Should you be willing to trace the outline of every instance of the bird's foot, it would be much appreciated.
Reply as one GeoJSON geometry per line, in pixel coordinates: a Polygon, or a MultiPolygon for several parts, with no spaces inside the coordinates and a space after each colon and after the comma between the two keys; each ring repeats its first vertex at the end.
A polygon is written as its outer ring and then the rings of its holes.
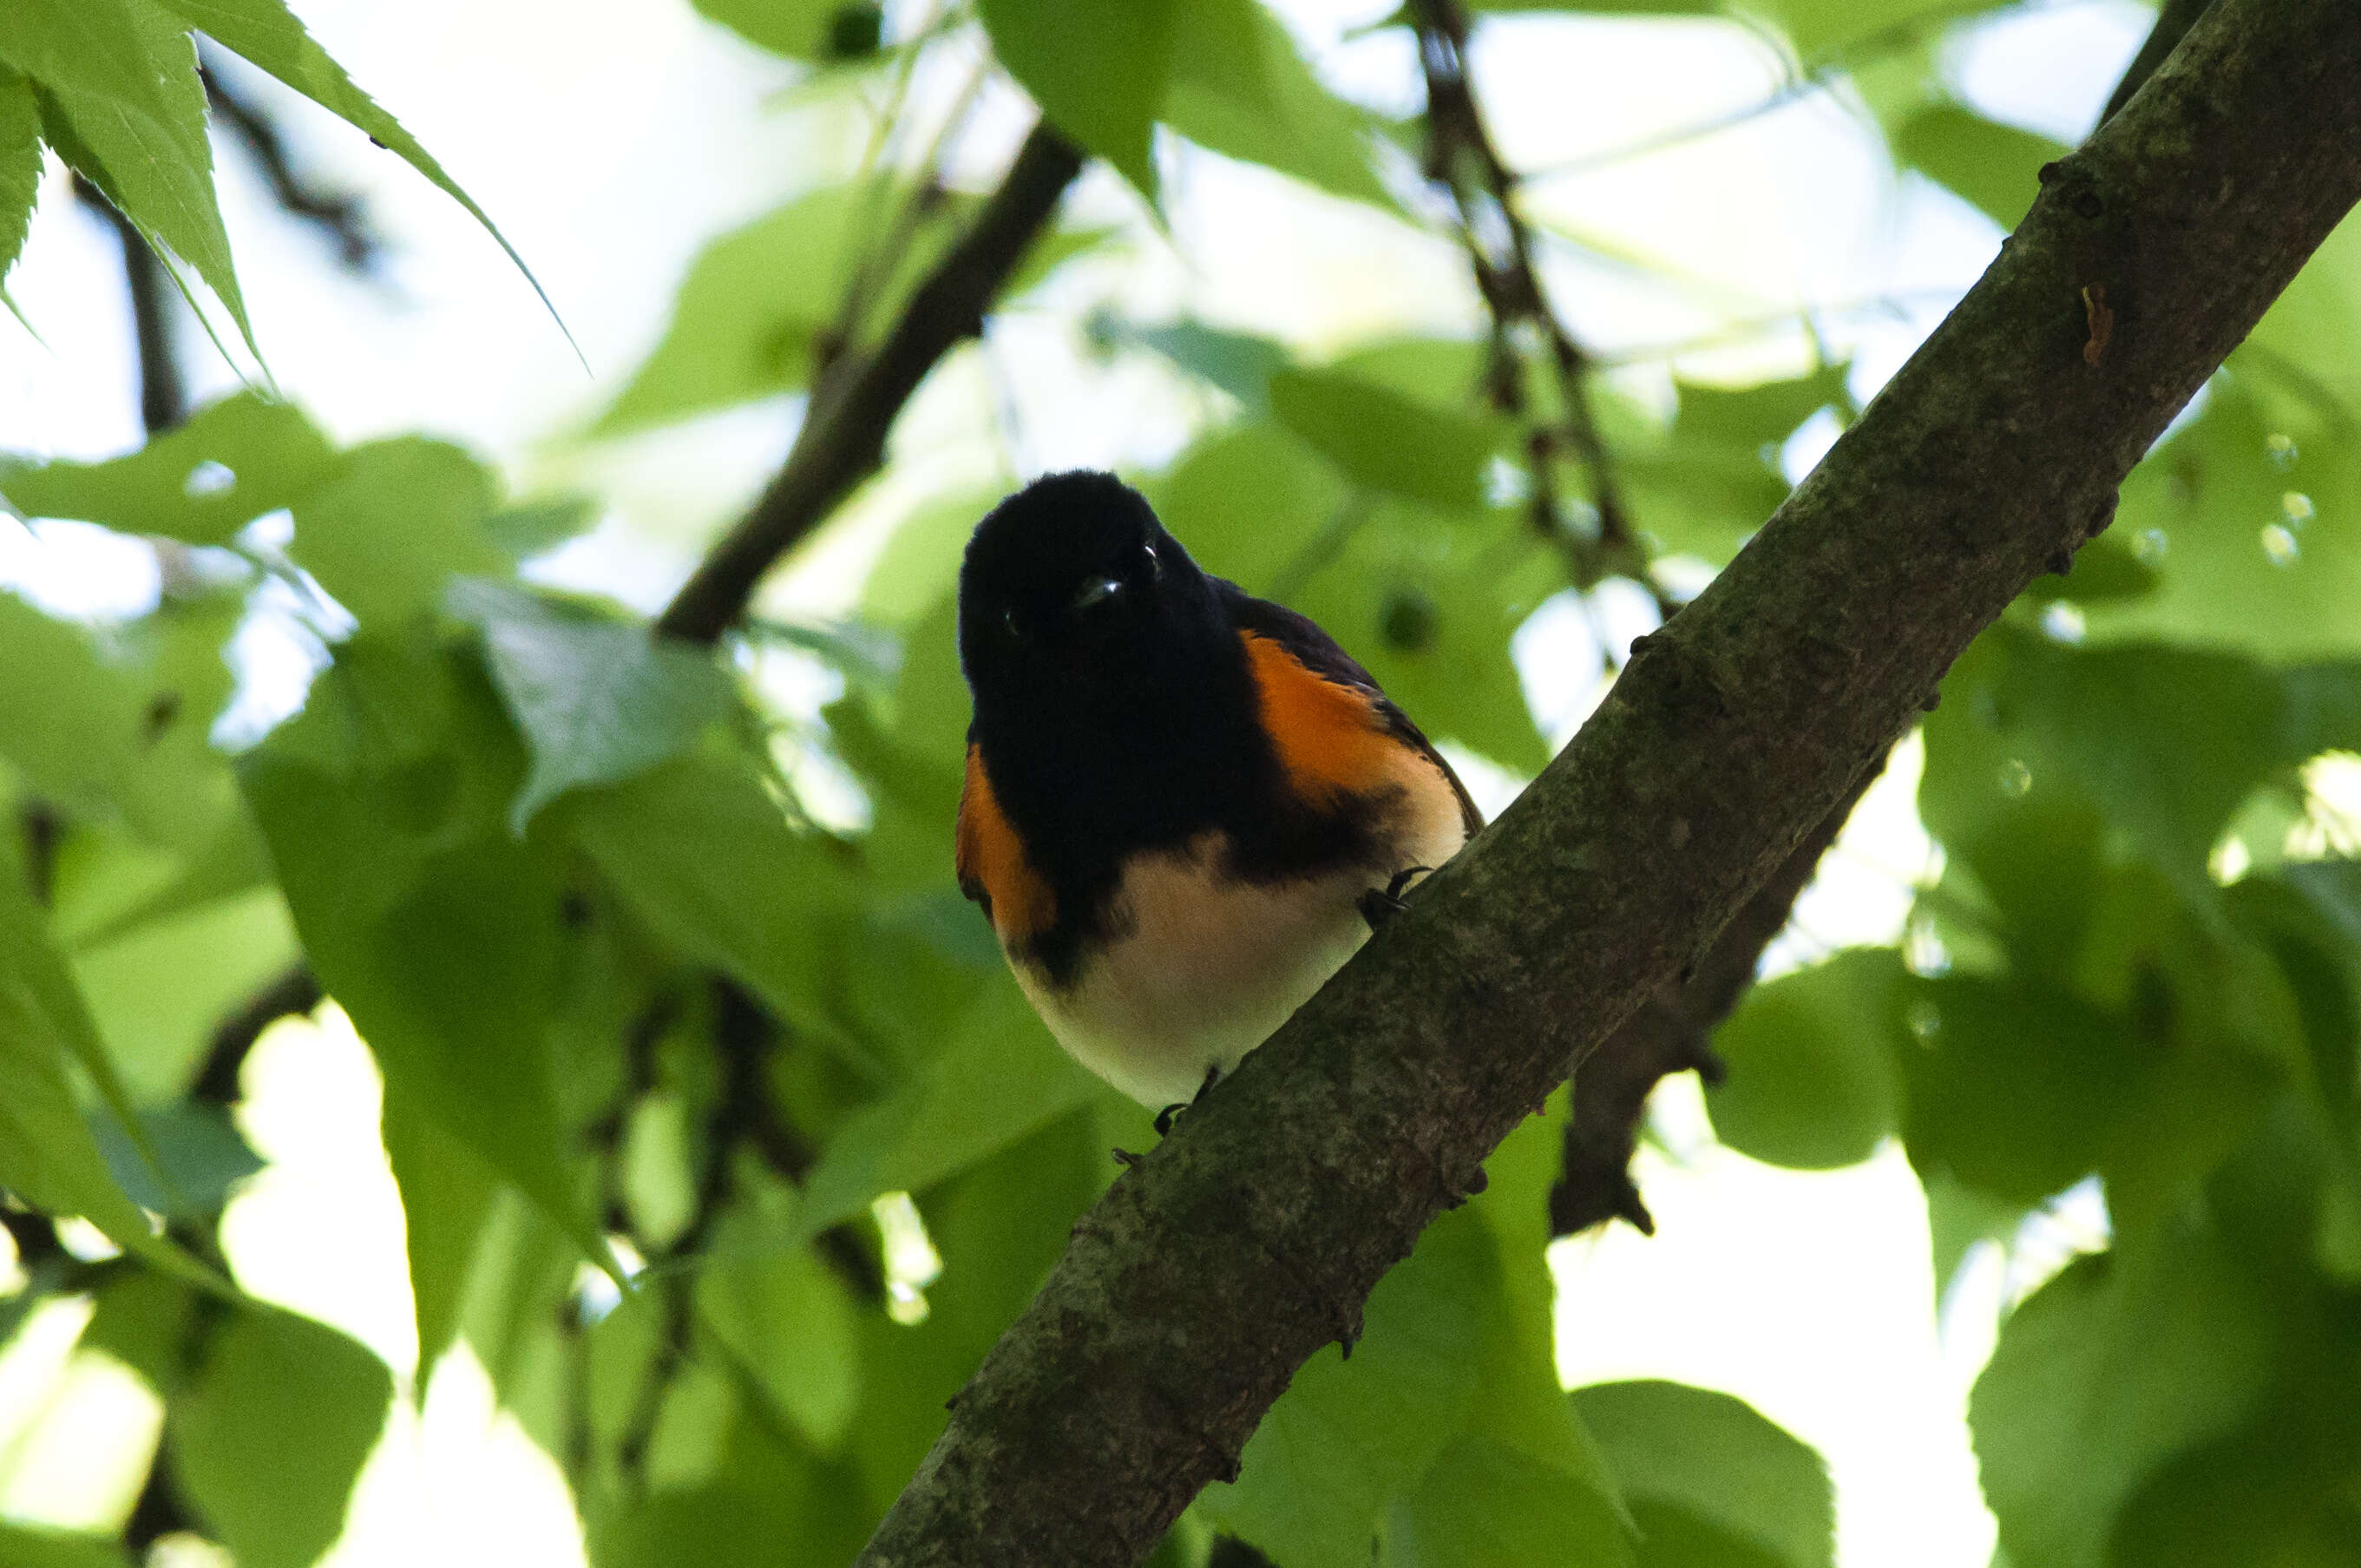
{"type": "Polygon", "coordinates": [[[1373,932],[1408,907],[1402,895],[1416,879],[1432,872],[1433,868],[1421,865],[1405,868],[1395,874],[1384,889],[1370,889],[1362,894],[1357,908],[1373,932]]]}
{"type": "Polygon", "coordinates": [[[1205,1077],[1196,1094],[1190,1102],[1170,1104],[1165,1107],[1158,1113],[1153,1124],[1159,1137],[1169,1135],[1175,1120],[1179,1114],[1193,1106],[1222,1077],[1221,1068],[1216,1064],[1208,1066],[1205,1077]]]}

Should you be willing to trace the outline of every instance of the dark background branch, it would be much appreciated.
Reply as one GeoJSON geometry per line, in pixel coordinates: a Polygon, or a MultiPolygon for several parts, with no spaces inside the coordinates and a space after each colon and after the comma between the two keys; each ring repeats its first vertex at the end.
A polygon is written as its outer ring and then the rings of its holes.
{"type": "Polygon", "coordinates": [[[2114,116],[2164,61],[2206,8],[2210,0],[2162,0],[2156,23],[2108,100],[2100,117],[2102,124],[2114,116]]]}
{"type": "Polygon", "coordinates": [[[243,93],[223,74],[211,49],[201,51],[200,74],[213,117],[235,136],[265,180],[278,206],[290,215],[321,231],[333,244],[341,265],[355,272],[371,271],[382,256],[384,247],[368,223],[364,201],[353,193],[321,186],[301,171],[291,158],[283,136],[272,115],[243,93]]]}
{"type": "Polygon", "coordinates": [[[656,622],[660,634],[711,644],[744,611],[763,575],[884,462],[886,437],[906,402],[934,367],[957,344],[980,333],[984,313],[1049,224],[1065,190],[1082,169],[1082,153],[1044,124],[1028,135],[1002,184],[988,199],[969,230],[920,284],[884,342],[872,353],[848,352],[812,389],[805,419],[785,463],[752,510],[708,554],[656,622]]]}
{"type": "Polygon", "coordinates": [[[2345,0],[2217,0],[2134,103],[2049,174],[2031,212],[1988,272],[1726,572],[1634,654],[1598,713],[1514,806],[1421,889],[1354,961],[1086,1214],[1049,1283],[955,1401],[950,1423],[864,1552],[867,1564],[1137,1563],[1206,1482],[1225,1472],[1298,1366],[1355,1322],[1369,1290],[1439,1212],[1480,1180],[1482,1161],[1589,1049],[1697,960],[1922,710],[1958,653],[2030,583],[2107,524],[2123,477],[2361,194],[2361,10],[2345,0]],[[2094,356],[2083,299],[2101,286],[2115,310],[2112,333],[2094,356]]]}

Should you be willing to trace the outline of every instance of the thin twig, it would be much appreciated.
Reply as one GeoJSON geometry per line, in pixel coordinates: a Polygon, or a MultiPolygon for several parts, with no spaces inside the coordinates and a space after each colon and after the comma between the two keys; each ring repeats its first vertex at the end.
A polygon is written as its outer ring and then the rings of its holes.
{"type": "Polygon", "coordinates": [[[1485,389],[1494,406],[1524,424],[1534,527],[1565,553],[1576,582],[1586,587],[1606,570],[1619,570],[1644,583],[1646,578],[1609,455],[1598,430],[1589,388],[1591,357],[1552,307],[1534,265],[1532,229],[1517,209],[1517,176],[1506,166],[1490,137],[1467,73],[1468,21],[1456,0],[1416,0],[1413,11],[1428,97],[1429,178],[1451,192],[1476,282],[1491,317],[1491,354],[1485,389]],[[1554,464],[1561,451],[1569,452],[1586,471],[1597,520],[1596,543],[1567,528],[1556,491],[1554,464]],[[1532,416],[1524,387],[1528,357],[1538,357],[1555,381],[1559,406],[1555,421],[1532,416]]]}
{"type": "Polygon", "coordinates": [[[77,173],[71,181],[74,195],[84,207],[107,223],[117,237],[130,302],[140,387],[140,407],[143,428],[151,435],[180,424],[187,413],[185,385],[172,337],[170,283],[162,265],[138,229],[95,186],[77,173]]]}
{"type": "Polygon", "coordinates": [[[276,122],[266,110],[240,94],[208,58],[201,60],[200,74],[211,112],[236,136],[262,174],[277,204],[291,216],[317,227],[334,242],[341,265],[355,272],[370,272],[383,253],[383,244],[368,225],[364,200],[357,195],[319,186],[296,170],[276,122]]]}
{"type": "Polygon", "coordinates": [[[710,552],[656,622],[660,634],[710,644],[744,611],[762,576],[780,556],[816,528],[855,486],[883,466],[886,436],[911,394],[952,346],[982,331],[983,315],[1049,222],[1066,189],[1082,170],[1082,154],[1044,124],[1030,133],[999,189],[987,200],[970,229],[916,291],[887,338],[873,353],[852,356],[812,400],[787,461],[752,509],[710,552]]]}

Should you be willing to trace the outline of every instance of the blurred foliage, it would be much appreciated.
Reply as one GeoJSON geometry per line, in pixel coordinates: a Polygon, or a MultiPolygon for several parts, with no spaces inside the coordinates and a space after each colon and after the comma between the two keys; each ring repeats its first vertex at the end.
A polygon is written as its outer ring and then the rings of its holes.
{"type": "MultiPolygon", "coordinates": [[[[943,1424],[943,1405],[1027,1299],[1148,1120],[1057,1051],[949,881],[966,707],[950,637],[957,552],[992,493],[951,489],[907,508],[845,621],[756,621],[718,658],[655,643],[617,607],[532,587],[517,572],[596,513],[563,497],[515,505],[476,455],[424,436],[339,446],[291,406],[247,391],[102,464],[0,455],[9,507],[148,539],[178,564],[148,613],[90,625],[0,594],[0,1179],[26,1283],[0,1304],[0,1331],[52,1296],[93,1303],[83,1336],[152,1387],[168,1413],[131,1535],[192,1529],[251,1568],[302,1568],[337,1537],[353,1482],[401,1389],[369,1350],[226,1283],[215,1222],[256,1161],[226,1113],[254,1001],[301,959],[377,1057],[424,1364],[461,1339],[569,1480],[601,1568],[846,1562],[943,1424]],[[324,661],[302,715],[231,755],[229,638],[261,616],[305,629],[324,661]],[[779,655],[841,677],[818,712],[782,706],[759,675],[779,655]],[[88,1219],[127,1253],[94,1265],[56,1248],[45,1216],[88,1219]],[[857,821],[808,802],[815,759],[859,785],[857,821]],[[611,1309],[588,1267],[622,1273],[649,1265],[611,1309]]],[[[1897,947],[1845,950],[1755,988],[1719,1037],[1730,1070],[1709,1107],[1728,1145],[1799,1169],[1847,1165],[1897,1138],[1927,1187],[1937,1274],[2095,1177],[2114,1235],[2014,1309],[1971,1409],[1983,1480],[2012,1568],[2361,1560],[2361,797],[2345,765],[2361,729],[2361,231],[2348,225],[2127,484],[2114,527],[1969,651],[1927,723],[1919,814],[1942,851],[1897,947]]],[[[1291,1568],[1583,1563],[1828,1568],[1833,1505],[1818,1456],[1734,1398],[1660,1382],[1558,1388],[1543,1246],[1563,1095],[1494,1156],[1485,1194],[1439,1223],[1372,1298],[1357,1354],[1315,1358],[1159,1558],[1194,1563],[1219,1530],[1291,1568]]],[[[1169,524],[1211,568],[1315,615],[1440,739],[1528,776],[1550,756],[1509,646],[1544,599],[1588,587],[1582,504],[1537,519],[1528,451],[1473,338],[1374,341],[1313,364],[1286,345],[1191,320],[1133,322],[1098,306],[1077,326],[1104,355],[1153,360],[1203,385],[1214,417],[1146,485],[1169,524]]],[[[816,91],[870,92],[976,31],[1054,122],[1155,200],[1157,127],[1410,223],[1426,223],[1404,155],[1418,131],[1336,96],[1254,0],[979,0],[897,36],[874,5],[820,0],[697,0],[705,15],[811,71],[816,91]]],[[[308,94],[467,200],[272,0],[23,0],[0,25],[0,277],[21,246],[46,145],[246,322],[213,191],[191,27],[308,94]]],[[[884,167],[799,195],[707,246],[654,351],[588,433],[600,439],[790,391],[884,330],[981,199],[884,167]]],[[[2007,225],[2059,148],[1957,102],[1934,64],[1945,32],[2000,6],[1951,0],[1630,0],[1586,9],[1739,16],[1784,42],[1808,80],[1850,80],[1896,162],[2007,225]]],[[[1849,366],[1826,363],[1749,386],[1680,385],[1662,410],[1600,384],[1601,424],[1645,555],[1723,565],[1786,494],[1777,452],[1808,421],[1854,411],[1849,366]]],[[[115,1541],[0,1525],[0,1562],[124,1563],[115,1541]]],[[[1111,238],[1080,228],[1044,238],[1015,291],[1111,238]]]]}

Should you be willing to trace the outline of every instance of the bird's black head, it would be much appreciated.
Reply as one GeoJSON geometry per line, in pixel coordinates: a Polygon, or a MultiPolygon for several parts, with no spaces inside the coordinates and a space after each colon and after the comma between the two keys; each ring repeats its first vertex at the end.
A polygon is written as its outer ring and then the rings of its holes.
{"type": "Polygon", "coordinates": [[[1076,471],[1043,477],[1002,502],[978,526],[967,549],[960,578],[959,636],[961,664],[981,711],[998,701],[1049,703],[1084,713],[1138,699],[1187,676],[1190,666],[1226,647],[1224,623],[1209,581],[1159,522],[1144,498],[1109,473],[1076,471]]]}

